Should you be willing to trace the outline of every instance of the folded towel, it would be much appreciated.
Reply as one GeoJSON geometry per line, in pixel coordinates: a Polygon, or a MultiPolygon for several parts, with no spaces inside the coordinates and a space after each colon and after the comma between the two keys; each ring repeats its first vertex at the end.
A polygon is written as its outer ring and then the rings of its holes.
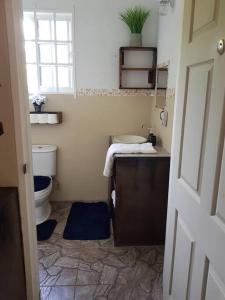
{"type": "Polygon", "coordinates": [[[106,156],[106,160],[104,169],[103,174],[105,177],[109,177],[112,176],[112,171],[114,160],[114,156],[116,153],[127,154],[143,153],[144,154],[153,154],[157,152],[153,147],[151,143],[135,144],[122,144],[116,143],[118,144],[112,144],[109,148],[106,156]]]}

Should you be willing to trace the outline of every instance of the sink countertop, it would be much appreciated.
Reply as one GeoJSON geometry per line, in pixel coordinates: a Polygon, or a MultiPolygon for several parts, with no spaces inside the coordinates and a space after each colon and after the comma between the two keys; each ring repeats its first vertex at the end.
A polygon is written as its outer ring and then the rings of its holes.
{"type": "Polygon", "coordinates": [[[115,154],[115,157],[169,157],[171,156],[169,152],[167,152],[164,148],[156,146],[157,147],[153,147],[156,149],[157,153],[148,153],[150,154],[142,153],[125,154],[115,154]]]}
{"type": "Polygon", "coordinates": [[[145,143],[147,142],[147,138],[143,137],[144,136],[130,135],[117,135],[115,136],[111,136],[111,139],[112,143],[117,143],[134,144],[140,144],[145,143]]]}

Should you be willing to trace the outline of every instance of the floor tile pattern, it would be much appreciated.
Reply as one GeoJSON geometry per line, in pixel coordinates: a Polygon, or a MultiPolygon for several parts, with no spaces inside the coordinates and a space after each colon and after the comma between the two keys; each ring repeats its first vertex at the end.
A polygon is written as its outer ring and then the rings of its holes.
{"type": "Polygon", "coordinates": [[[41,300],[129,300],[162,300],[162,295],[163,247],[159,246],[141,247],[114,247],[112,238],[101,241],[70,241],[62,239],[62,234],[64,229],[71,204],[67,203],[57,203],[53,205],[53,211],[51,217],[56,219],[59,222],[52,236],[48,241],[38,242],[39,267],[41,292],[41,300]]]}

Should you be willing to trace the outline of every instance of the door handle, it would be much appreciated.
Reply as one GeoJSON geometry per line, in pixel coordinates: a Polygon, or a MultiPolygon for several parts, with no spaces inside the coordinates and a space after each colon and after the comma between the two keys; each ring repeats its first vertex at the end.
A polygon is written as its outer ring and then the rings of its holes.
{"type": "Polygon", "coordinates": [[[218,42],[217,47],[217,52],[221,55],[223,55],[225,51],[225,40],[224,39],[220,39],[218,42]]]}

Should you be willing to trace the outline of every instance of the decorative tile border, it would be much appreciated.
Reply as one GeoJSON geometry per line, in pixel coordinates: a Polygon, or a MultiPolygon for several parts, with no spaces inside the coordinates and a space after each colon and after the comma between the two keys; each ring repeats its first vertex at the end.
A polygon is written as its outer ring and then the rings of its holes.
{"type": "Polygon", "coordinates": [[[175,88],[169,88],[166,90],[159,90],[161,89],[157,90],[157,95],[155,96],[164,96],[168,97],[171,96],[175,96],[175,88]]]}
{"type": "Polygon", "coordinates": [[[141,90],[135,89],[79,89],[77,92],[77,96],[155,96],[155,90],[149,90],[145,89],[141,90]]]}
{"type": "MultiPolygon", "coordinates": [[[[125,90],[117,89],[81,89],[77,91],[77,96],[99,96],[97,97],[111,96],[156,96],[156,94],[155,90],[144,90],[146,89],[141,90],[133,89],[131,90],[127,89],[129,90],[123,89],[125,90]]],[[[157,93],[158,96],[164,96],[166,93],[166,96],[174,96],[175,94],[175,88],[170,88],[166,90],[158,90],[157,93]]]]}

